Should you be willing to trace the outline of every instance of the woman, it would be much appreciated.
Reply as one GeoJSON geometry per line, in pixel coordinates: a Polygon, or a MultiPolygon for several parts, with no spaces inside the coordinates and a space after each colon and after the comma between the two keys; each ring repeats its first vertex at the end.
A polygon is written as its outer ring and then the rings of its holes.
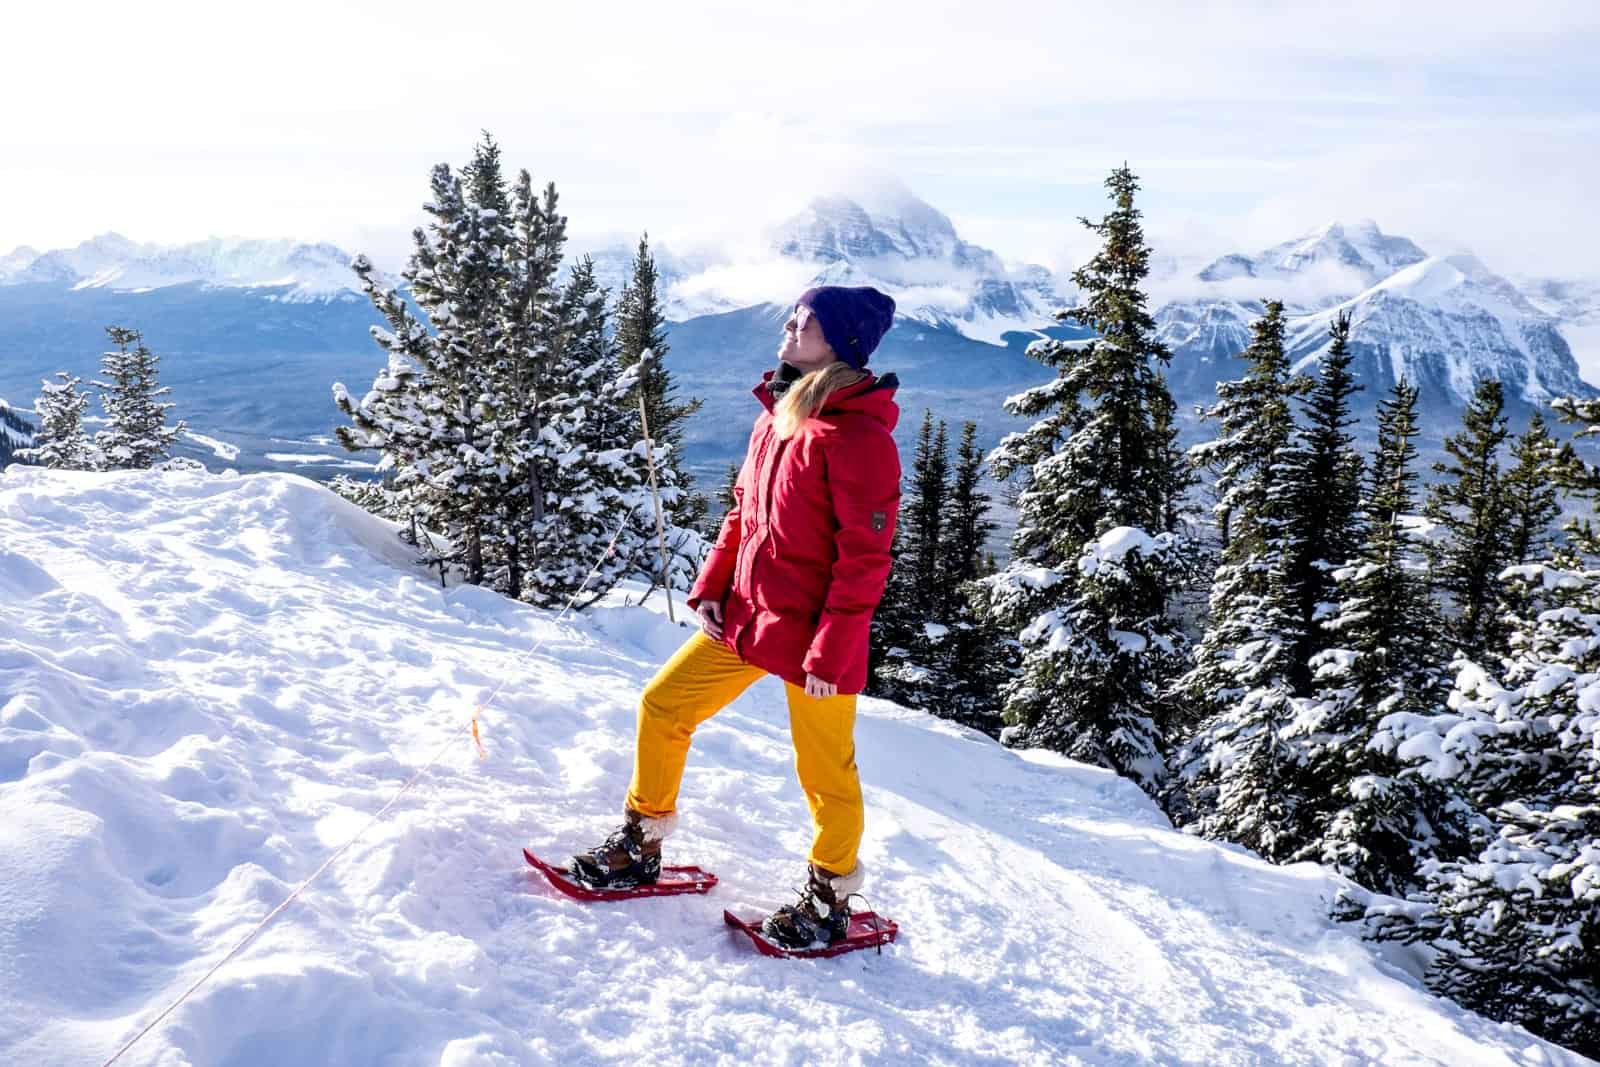
{"type": "Polygon", "coordinates": [[[894,301],[871,287],[822,286],[803,292],[785,326],[778,364],[753,391],[762,405],[719,537],[686,600],[702,625],[658,672],[642,693],[638,719],[635,768],[625,804],[626,823],[598,847],[571,860],[572,873],[591,885],[616,887],[656,881],[662,842],[675,826],[678,789],[694,728],[768,672],[784,679],[797,771],[816,825],[806,887],[797,903],[780,909],[766,921],[766,934],[789,947],[837,940],[849,925],[846,898],[860,887],[863,873],[857,857],[864,815],[852,740],[857,695],[865,685],[870,622],[885,585],[899,500],[900,461],[891,432],[898,418],[895,374],[876,377],[863,366],[893,321],[894,301]]]}

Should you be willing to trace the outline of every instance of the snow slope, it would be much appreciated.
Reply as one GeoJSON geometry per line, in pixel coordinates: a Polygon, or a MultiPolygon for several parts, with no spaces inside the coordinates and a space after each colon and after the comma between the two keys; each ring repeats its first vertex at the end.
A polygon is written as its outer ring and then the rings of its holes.
{"type": "Polygon", "coordinates": [[[721,926],[721,908],[766,908],[790,896],[809,835],[804,801],[793,779],[779,682],[762,680],[697,735],[669,859],[712,867],[723,880],[711,896],[584,906],[557,895],[522,866],[521,843],[559,856],[611,829],[629,768],[635,699],[654,669],[690,632],[665,621],[659,596],[642,609],[613,600],[581,618],[564,620],[473,587],[440,588],[379,521],[299,476],[57,472],[12,465],[0,482],[0,802],[0,1064],[99,1064],[234,944],[387,801],[429,754],[448,744],[436,769],[250,946],[119,1062],[138,1065],[435,1064],[457,1067],[555,1063],[1500,1064],[1577,1064],[1580,1058],[1436,999],[1323,913],[1337,879],[1311,864],[1274,868],[1239,850],[1176,833],[1134,786],[1108,773],[1043,754],[1006,751],[980,736],[876,700],[863,699],[857,746],[868,801],[867,898],[904,927],[900,944],[825,962],[770,961],[756,955],[721,926]],[[470,708],[504,678],[508,684],[484,716],[487,759],[478,760],[462,729],[470,708]]]}

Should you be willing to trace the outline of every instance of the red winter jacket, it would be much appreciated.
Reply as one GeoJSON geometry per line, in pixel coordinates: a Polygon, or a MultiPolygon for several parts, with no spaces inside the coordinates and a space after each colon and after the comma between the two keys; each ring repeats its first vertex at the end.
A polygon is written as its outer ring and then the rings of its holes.
{"type": "Polygon", "coordinates": [[[723,643],[746,661],[803,688],[807,672],[837,685],[840,693],[860,693],[866,682],[870,620],[880,600],[891,565],[890,551],[899,503],[901,467],[892,432],[900,410],[893,398],[899,382],[893,372],[834,390],[817,413],[788,441],[779,440],[773,423],[774,399],[767,386],[774,372],[769,370],[753,392],[762,404],[733,493],[735,501],[686,601],[692,610],[703,600],[722,601],[723,643]]]}

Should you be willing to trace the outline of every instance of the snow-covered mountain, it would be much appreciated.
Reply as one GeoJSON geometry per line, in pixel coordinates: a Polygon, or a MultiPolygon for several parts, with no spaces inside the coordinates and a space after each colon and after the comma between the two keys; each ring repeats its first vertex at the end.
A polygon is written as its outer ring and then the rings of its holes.
{"type": "MultiPolygon", "coordinates": [[[[873,285],[895,297],[901,319],[950,328],[963,336],[999,346],[1006,331],[1030,333],[1051,324],[1053,311],[1072,302],[1070,294],[1047,268],[1033,264],[1007,264],[994,252],[963,240],[949,218],[898,183],[880,181],[843,192],[821,195],[764,234],[764,247],[757,253],[675,259],[668,250],[657,248],[669,319],[679,322],[764,305],[781,306],[812,284],[873,285]]],[[[612,277],[623,277],[631,248],[619,247],[595,252],[597,268],[604,257],[612,277]]]]}
{"type": "Polygon", "coordinates": [[[714,869],[721,881],[709,896],[583,905],[556,893],[523,865],[519,845],[558,855],[591,844],[615,825],[631,765],[638,692],[691,631],[666,621],[662,599],[625,586],[590,611],[564,618],[468,585],[444,588],[385,523],[300,476],[64,472],[12,466],[0,478],[0,678],[0,1063],[44,1067],[102,1063],[217,963],[220,968],[118,1061],[119,1065],[471,1067],[649,1062],[653,1064],[1380,1065],[1583,1067],[1584,1058],[1427,993],[1415,976],[1423,958],[1401,945],[1374,946],[1326,917],[1327,901],[1346,881],[1311,862],[1274,867],[1240,848],[1179,833],[1140,790],[1117,775],[1045,752],[1005,750],[981,735],[877,699],[862,698],[855,730],[868,814],[862,850],[870,907],[899,921],[902,937],[883,950],[806,963],[761,958],[722,925],[723,908],[747,915],[789,900],[810,839],[810,811],[795,778],[781,685],[764,678],[697,730],[667,860],[714,869]],[[230,961],[224,957],[328,859],[327,870],[230,961]],[[465,728],[480,701],[484,759],[465,728]]]}
{"type": "Polygon", "coordinates": [[[1426,258],[1426,254],[1409,239],[1384,234],[1375,221],[1368,219],[1351,224],[1335,222],[1251,256],[1232,254],[1218,258],[1197,273],[1198,280],[1210,283],[1238,282],[1249,278],[1249,283],[1236,288],[1270,286],[1287,287],[1295,296],[1285,298],[1286,303],[1316,303],[1336,298],[1338,293],[1365,289],[1426,258]]]}
{"type": "Polygon", "coordinates": [[[176,246],[136,243],[112,231],[81,243],[73,248],[40,253],[22,246],[0,260],[0,285],[45,284],[81,289],[104,288],[127,291],[142,291],[195,283],[214,287],[283,289],[274,296],[290,302],[324,299],[357,291],[349,255],[331,244],[273,240],[218,238],[176,246]]]}
{"type": "Polygon", "coordinates": [[[1049,270],[1036,264],[1008,268],[996,253],[962,240],[949,218],[905,190],[872,211],[845,196],[820,197],[780,226],[772,238],[774,250],[782,257],[815,267],[813,284],[874,285],[893,295],[904,317],[934,325],[949,325],[966,336],[998,344],[1003,332],[1032,330],[1051,321],[1051,313],[1068,302],[1049,270]]]}
{"type": "Polygon", "coordinates": [[[1367,388],[1363,403],[1371,405],[1402,375],[1424,386],[1424,409],[1464,405],[1479,379],[1503,380],[1513,401],[1534,406],[1558,395],[1593,395],[1562,332],[1564,323],[1468,253],[1433,257],[1408,238],[1387,235],[1371,220],[1349,225],[1336,222],[1252,256],[1238,254],[1220,257],[1189,278],[1165,278],[1156,289],[1169,295],[1155,313],[1162,340],[1174,350],[1174,385],[1205,403],[1216,381],[1236,376],[1243,366],[1232,357],[1250,343],[1250,323],[1261,315],[1265,299],[1282,299],[1289,319],[1288,342],[1298,368],[1306,371],[1327,348],[1329,322],[1342,310],[1352,314],[1352,346],[1365,356],[1356,367],[1367,388]]]}
{"type": "Polygon", "coordinates": [[[1555,318],[1539,310],[1507,280],[1493,273],[1469,253],[1424,259],[1405,268],[1349,300],[1325,311],[1295,319],[1285,339],[1303,369],[1327,349],[1329,325],[1336,314],[1347,311],[1352,317],[1352,337],[1387,354],[1393,376],[1446,387],[1456,398],[1466,401],[1478,380],[1488,377],[1503,382],[1507,395],[1540,405],[1557,396],[1590,394],[1596,390],[1581,379],[1571,350],[1559,332],[1555,318]]]}
{"type": "Polygon", "coordinates": [[[1541,311],[1557,319],[1561,333],[1571,346],[1575,357],[1587,380],[1600,382],[1600,278],[1561,278],[1537,277],[1515,279],[1519,290],[1541,311]]]}

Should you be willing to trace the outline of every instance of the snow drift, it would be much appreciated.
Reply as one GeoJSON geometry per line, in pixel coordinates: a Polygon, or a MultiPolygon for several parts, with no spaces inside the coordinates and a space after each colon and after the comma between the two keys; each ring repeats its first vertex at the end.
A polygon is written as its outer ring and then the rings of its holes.
{"type": "Polygon", "coordinates": [[[559,855],[612,828],[630,767],[635,698],[655,668],[688,634],[666,621],[659,595],[642,608],[617,595],[583,617],[562,619],[474,587],[439,588],[381,521],[293,474],[71,473],[10,466],[0,482],[0,798],[0,1063],[40,1065],[101,1063],[237,941],[385,803],[429,754],[447,745],[435,770],[253,943],[119,1062],[139,1065],[422,1064],[664,1063],[1413,1064],[1570,1064],[1584,1061],[1515,1028],[1483,1020],[1421,990],[1401,956],[1384,956],[1323,916],[1339,879],[1311,864],[1275,868],[1237,849],[1177,833],[1136,787],[1112,774],[1042,753],[1012,753],[973,733],[877,700],[863,699],[857,743],[869,814],[864,850],[870,905],[902,922],[902,941],[884,951],[809,963],[759,958],[720,923],[722,908],[763,909],[787,899],[801,875],[809,818],[793,776],[780,685],[768,678],[703,727],[692,752],[670,861],[702,864],[722,877],[711,896],[584,906],[558,895],[522,864],[521,844],[559,855]],[[507,680],[483,719],[488,756],[480,761],[462,729],[473,705],[507,680]]]}

